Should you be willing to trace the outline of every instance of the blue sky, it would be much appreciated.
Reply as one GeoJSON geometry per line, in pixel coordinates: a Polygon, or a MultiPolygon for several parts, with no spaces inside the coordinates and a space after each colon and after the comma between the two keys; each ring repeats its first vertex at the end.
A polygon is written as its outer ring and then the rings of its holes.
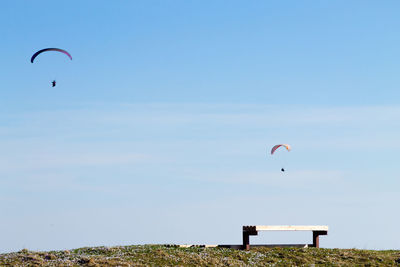
{"type": "MultiPolygon", "coordinates": [[[[320,238],[322,247],[385,249],[400,249],[397,205],[400,201],[397,152],[400,147],[400,108],[398,97],[400,48],[398,2],[348,1],[135,1],[5,1],[0,4],[0,18],[2,61],[0,65],[0,225],[0,253],[25,248],[36,250],[66,249],[85,246],[157,243],[241,243],[241,225],[305,224],[330,225],[329,236],[320,238]],[[29,60],[33,52],[46,47],[65,48],[73,55],[72,61],[63,55],[49,52],[40,56],[33,65],[29,60]],[[266,152],[276,143],[290,143],[294,150],[271,157],[266,152]],[[53,78],[58,81],[57,87],[51,88],[50,82],[53,78]],[[287,170],[284,174],[279,171],[283,164],[287,170]]],[[[272,233],[253,237],[254,243],[310,242],[311,233],[272,233]]]]}

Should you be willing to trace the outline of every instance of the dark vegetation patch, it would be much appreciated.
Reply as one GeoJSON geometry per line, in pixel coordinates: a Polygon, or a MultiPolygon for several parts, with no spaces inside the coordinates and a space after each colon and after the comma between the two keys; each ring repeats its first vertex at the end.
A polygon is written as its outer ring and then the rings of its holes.
{"type": "Polygon", "coordinates": [[[202,248],[198,247],[188,248],[180,248],[177,246],[145,245],[140,246],[100,247],[91,247],[62,251],[37,252],[25,250],[13,253],[0,254],[0,266],[124,266],[400,266],[400,251],[391,250],[383,251],[348,249],[288,248],[255,248],[249,251],[244,251],[222,248],[202,248]]]}

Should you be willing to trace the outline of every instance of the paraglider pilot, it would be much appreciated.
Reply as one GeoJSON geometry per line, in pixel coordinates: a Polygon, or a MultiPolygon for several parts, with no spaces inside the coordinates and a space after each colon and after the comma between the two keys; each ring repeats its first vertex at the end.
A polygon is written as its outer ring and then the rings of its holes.
{"type": "Polygon", "coordinates": [[[280,171],[285,172],[285,169],[283,168],[280,169],[282,170],[280,171]]]}
{"type": "Polygon", "coordinates": [[[55,87],[56,85],[56,81],[54,80],[50,83],[52,83],[52,87],[55,87]]]}

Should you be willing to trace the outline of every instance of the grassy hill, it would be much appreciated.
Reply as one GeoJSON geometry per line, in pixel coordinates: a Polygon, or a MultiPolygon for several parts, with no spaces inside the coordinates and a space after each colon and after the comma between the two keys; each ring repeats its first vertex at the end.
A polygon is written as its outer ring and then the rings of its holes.
{"type": "Polygon", "coordinates": [[[89,247],[63,251],[38,252],[23,250],[13,253],[0,254],[0,266],[177,266],[300,266],[312,266],[316,265],[329,266],[400,266],[400,251],[391,250],[381,251],[346,249],[289,248],[255,248],[249,251],[244,251],[222,248],[180,248],[176,246],[158,245],[145,245],[140,246],[98,247],[89,247]]]}

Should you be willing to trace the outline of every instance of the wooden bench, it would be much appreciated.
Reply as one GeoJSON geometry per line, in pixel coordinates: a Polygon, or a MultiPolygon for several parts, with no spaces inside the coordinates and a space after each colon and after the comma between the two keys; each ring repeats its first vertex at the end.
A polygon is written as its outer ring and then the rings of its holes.
{"type": "Polygon", "coordinates": [[[312,231],[313,233],[313,243],[307,246],[315,247],[319,248],[319,236],[322,235],[327,235],[328,231],[328,226],[243,226],[243,244],[242,248],[248,250],[250,249],[250,240],[249,236],[252,235],[258,235],[258,231],[312,231]]]}

